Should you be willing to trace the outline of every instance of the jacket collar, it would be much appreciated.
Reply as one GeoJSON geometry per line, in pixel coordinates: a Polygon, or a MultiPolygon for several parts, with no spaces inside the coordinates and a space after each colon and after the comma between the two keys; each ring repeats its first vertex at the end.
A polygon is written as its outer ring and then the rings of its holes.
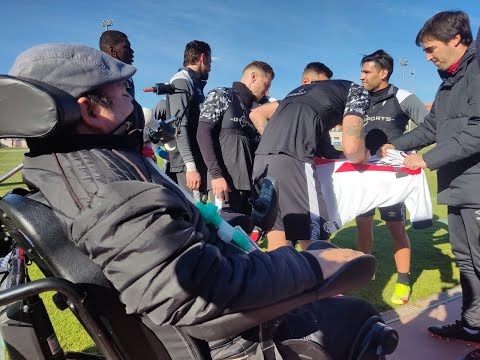
{"type": "Polygon", "coordinates": [[[257,100],[256,99],[250,90],[244,83],[240,82],[234,82],[232,85],[232,89],[238,94],[242,102],[245,106],[247,109],[251,109],[253,102],[257,100]]]}
{"type": "Polygon", "coordinates": [[[201,79],[199,73],[187,67],[182,67],[179,71],[183,70],[187,71],[195,85],[195,86],[199,88],[203,91],[203,90],[206,85],[207,81],[201,79]]]}
{"type": "Polygon", "coordinates": [[[466,69],[469,64],[476,59],[477,48],[476,47],[476,43],[472,42],[461,59],[455,72],[451,73],[442,70],[438,70],[439,75],[446,85],[452,85],[454,84],[463,77],[466,69]]]}
{"type": "Polygon", "coordinates": [[[393,85],[390,84],[385,88],[376,92],[370,93],[371,99],[372,104],[384,101],[394,96],[394,92],[395,88],[393,85]]]}

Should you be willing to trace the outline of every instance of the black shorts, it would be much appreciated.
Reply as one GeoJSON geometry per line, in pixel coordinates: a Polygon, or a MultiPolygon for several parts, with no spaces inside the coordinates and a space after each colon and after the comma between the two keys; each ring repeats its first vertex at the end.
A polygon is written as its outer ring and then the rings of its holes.
{"type": "MultiPolygon", "coordinates": [[[[378,208],[380,212],[381,219],[385,221],[405,221],[406,217],[406,212],[404,203],[400,203],[388,207],[384,207],[378,208]]],[[[357,216],[360,217],[369,217],[375,215],[375,208],[367,212],[357,216]]]]}
{"type": "Polygon", "coordinates": [[[325,219],[327,219],[327,214],[324,200],[320,191],[320,185],[316,173],[314,165],[306,163],[284,154],[276,155],[257,155],[254,162],[253,179],[255,187],[264,176],[270,176],[279,180],[279,206],[276,220],[272,230],[286,231],[286,239],[294,242],[298,240],[327,240],[330,234],[325,229],[325,219]]]}

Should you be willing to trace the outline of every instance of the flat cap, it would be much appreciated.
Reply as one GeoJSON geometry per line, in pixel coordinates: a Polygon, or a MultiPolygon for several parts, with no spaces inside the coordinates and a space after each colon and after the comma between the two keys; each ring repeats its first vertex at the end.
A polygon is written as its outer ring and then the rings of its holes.
{"type": "Polygon", "coordinates": [[[44,82],[59,88],[77,98],[81,95],[103,85],[128,79],[134,75],[136,68],[117,60],[105,53],[87,46],[75,44],[52,44],[37,45],[19,54],[9,72],[11,76],[28,78],[44,82]]]}

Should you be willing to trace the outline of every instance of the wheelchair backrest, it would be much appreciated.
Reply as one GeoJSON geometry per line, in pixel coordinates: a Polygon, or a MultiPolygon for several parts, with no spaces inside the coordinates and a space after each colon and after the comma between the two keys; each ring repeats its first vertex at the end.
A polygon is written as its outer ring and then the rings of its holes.
{"type": "Polygon", "coordinates": [[[53,86],[37,81],[4,75],[0,75],[0,138],[15,138],[36,139],[42,139],[55,136],[74,127],[80,120],[80,111],[76,99],[67,93],[53,86]]]}

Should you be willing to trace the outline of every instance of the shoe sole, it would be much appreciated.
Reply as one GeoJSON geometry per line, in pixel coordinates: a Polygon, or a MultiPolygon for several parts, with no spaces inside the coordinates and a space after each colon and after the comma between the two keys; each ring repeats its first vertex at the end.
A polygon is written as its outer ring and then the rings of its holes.
{"type": "Polygon", "coordinates": [[[464,340],[457,338],[443,337],[443,336],[432,333],[427,330],[429,335],[432,337],[445,341],[459,341],[467,344],[468,345],[473,346],[477,348],[480,348],[480,343],[475,342],[466,340],[464,340]]]}

